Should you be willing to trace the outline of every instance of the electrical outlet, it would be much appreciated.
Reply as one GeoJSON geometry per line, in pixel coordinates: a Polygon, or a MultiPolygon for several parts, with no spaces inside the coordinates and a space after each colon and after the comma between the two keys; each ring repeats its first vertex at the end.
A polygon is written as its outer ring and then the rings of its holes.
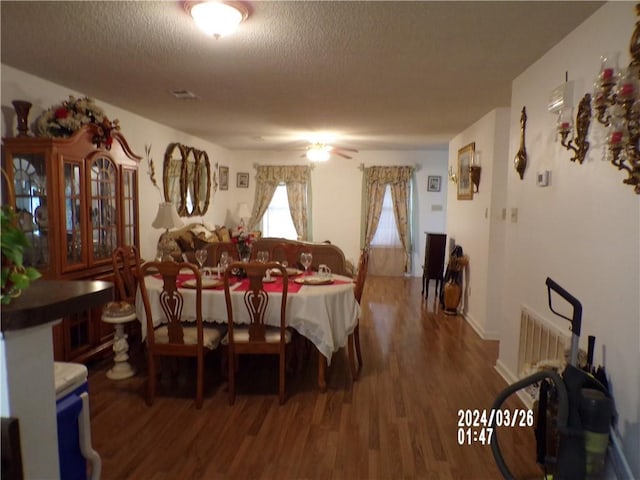
{"type": "Polygon", "coordinates": [[[518,209],[516,208],[511,208],[510,218],[512,223],[517,223],[518,221],[518,209]]]}

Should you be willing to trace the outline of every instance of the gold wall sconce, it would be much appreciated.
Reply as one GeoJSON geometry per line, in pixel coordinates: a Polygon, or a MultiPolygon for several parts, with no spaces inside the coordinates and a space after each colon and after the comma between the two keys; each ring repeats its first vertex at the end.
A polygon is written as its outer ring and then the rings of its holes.
{"type": "Polygon", "coordinates": [[[590,145],[587,139],[588,130],[590,125],[591,117],[591,96],[588,92],[580,101],[576,118],[576,134],[570,139],[573,125],[571,116],[572,108],[564,108],[561,112],[558,118],[557,130],[561,138],[561,145],[569,151],[573,151],[574,155],[571,157],[571,161],[577,161],[582,164],[588,151],[590,145]]]}
{"type": "MultiPolygon", "coordinates": [[[[638,20],[631,38],[629,50],[632,60],[627,69],[619,71],[617,65],[617,53],[601,56],[601,68],[595,84],[594,101],[598,122],[608,128],[607,137],[607,143],[611,162],[619,170],[626,170],[628,177],[623,180],[624,184],[633,185],[635,194],[640,194],[640,155],[639,151],[640,133],[640,20],[638,20]]],[[[635,4],[636,14],[640,18],[640,4],[635,4]]]]}
{"type": "Polygon", "coordinates": [[[448,175],[449,181],[454,182],[452,183],[457,184],[458,182],[458,176],[456,172],[454,170],[453,166],[449,166],[448,173],[448,175]]]}
{"type": "Polygon", "coordinates": [[[524,174],[528,162],[525,141],[526,122],[527,122],[526,106],[523,106],[521,111],[520,126],[520,146],[518,151],[514,159],[514,167],[522,181],[524,174]]]}

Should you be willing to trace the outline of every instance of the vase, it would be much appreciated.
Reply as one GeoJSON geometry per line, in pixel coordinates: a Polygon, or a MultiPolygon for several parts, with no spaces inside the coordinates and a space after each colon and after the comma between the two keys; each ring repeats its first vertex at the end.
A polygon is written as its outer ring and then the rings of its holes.
{"type": "Polygon", "coordinates": [[[460,302],[462,291],[461,285],[452,279],[445,283],[443,288],[444,292],[444,314],[449,315],[457,315],[458,306],[460,302]]]}
{"type": "Polygon", "coordinates": [[[30,102],[21,100],[13,100],[12,103],[16,112],[17,118],[17,123],[18,137],[24,137],[28,136],[28,117],[29,111],[32,105],[30,102]]]}

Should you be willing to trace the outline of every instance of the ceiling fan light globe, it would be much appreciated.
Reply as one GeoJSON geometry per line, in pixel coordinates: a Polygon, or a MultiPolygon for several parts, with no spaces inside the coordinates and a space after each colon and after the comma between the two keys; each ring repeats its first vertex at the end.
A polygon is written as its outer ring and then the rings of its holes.
{"type": "Polygon", "coordinates": [[[314,148],[308,148],[306,155],[309,160],[313,162],[324,162],[328,160],[330,155],[328,150],[325,148],[314,148]]]}

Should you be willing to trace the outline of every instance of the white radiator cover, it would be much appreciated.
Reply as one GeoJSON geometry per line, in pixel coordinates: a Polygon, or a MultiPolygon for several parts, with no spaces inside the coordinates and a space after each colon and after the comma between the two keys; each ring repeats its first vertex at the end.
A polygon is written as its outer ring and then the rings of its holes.
{"type": "Polygon", "coordinates": [[[536,314],[532,309],[523,305],[521,309],[520,334],[518,356],[518,376],[521,378],[530,374],[537,370],[536,365],[540,362],[553,364],[559,362],[565,364],[565,353],[570,345],[571,334],[569,330],[564,331],[548,320],[536,314]]]}

